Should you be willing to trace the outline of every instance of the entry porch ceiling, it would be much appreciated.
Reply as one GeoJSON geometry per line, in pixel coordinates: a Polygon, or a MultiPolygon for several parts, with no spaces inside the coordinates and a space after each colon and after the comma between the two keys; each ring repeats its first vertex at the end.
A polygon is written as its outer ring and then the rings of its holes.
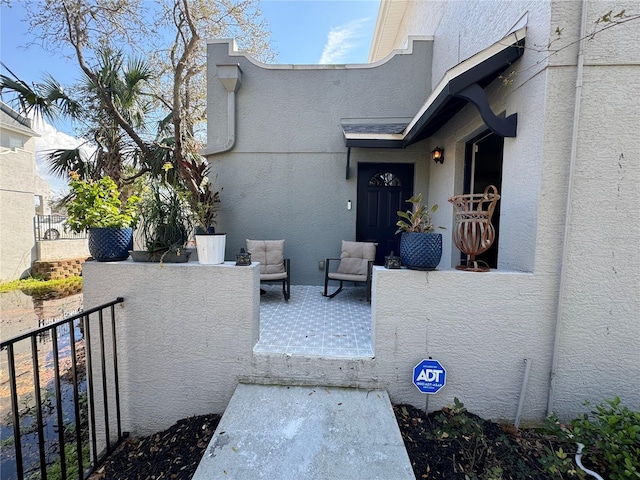
{"type": "Polygon", "coordinates": [[[390,119],[386,122],[375,119],[351,119],[341,122],[347,147],[380,148],[404,148],[431,136],[454,116],[469,102],[476,106],[483,120],[492,131],[504,137],[515,137],[517,113],[505,118],[499,118],[492,112],[484,89],[499,76],[523,54],[527,27],[523,27],[447,71],[443,78],[414,117],[408,121],[398,123],[398,119],[390,119]]]}

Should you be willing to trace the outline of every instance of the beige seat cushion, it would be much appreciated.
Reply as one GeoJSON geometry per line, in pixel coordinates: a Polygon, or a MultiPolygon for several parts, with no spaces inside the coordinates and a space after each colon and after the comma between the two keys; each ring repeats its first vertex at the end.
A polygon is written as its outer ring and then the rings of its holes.
{"type": "Polygon", "coordinates": [[[341,274],[356,275],[360,276],[362,275],[366,276],[368,272],[368,263],[375,260],[376,249],[377,243],[364,242],[342,241],[342,250],[340,260],[340,264],[337,273],[341,274]]]}
{"type": "Polygon", "coordinates": [[[250,253],[253,261],[260,262],[260,274],[272,276],[276,274],[284,274],[284,276],[280,275],[275,278],[268,279],[275,279],[286,278],[286,272],[284,262],[284,240],[252,240],[246,239],[247,252],[250,253]]]}
{"type": "Polygon", "coordinates": [[[349,281],[356,282],[367,282],[367,275],[362,275],[344,274],[336,272],[328,272],[328,278],[335,280],[349,281]]]}

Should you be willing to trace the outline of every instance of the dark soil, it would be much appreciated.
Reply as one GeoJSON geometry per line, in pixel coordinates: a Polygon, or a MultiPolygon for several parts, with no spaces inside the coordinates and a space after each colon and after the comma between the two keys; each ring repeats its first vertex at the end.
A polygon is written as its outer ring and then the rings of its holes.
{"type": "Polygon", "coordinates": [[[152,480],[165,479],[186,480],[191,479],[220,420],[220,415],[209,415],[192,417],[181,420],[165,431],[146,437],[137,439],[133,438],[127,439],[106,461],[89,480],[152,480]]]}
{"type": "Polygon", "coordinates": [[[541,465],[540,460],[545,454],[545,445],[551,446],[551,439],[530,431],[520,431],[512,425],[501,425],[485,420],[463,409],[457,410],[447,408],[427,414],[423,411],[407,405],[396,405],[394,410],[407,451],[417,479],[458,479],[463,480],[476,479],[553,479],[541,465]]]}
{"type": "MultiPolygon", "coordinates": [[[[533,432],[519,431],[512,426],[501,426],[460,409],[447,408],[427,415],[423,411],[407,405],[398,405],[393,408],[417,479],[459,479],[463,480],[480,479],[547,479],[554,478],[545,472],[540,463],[546,445],[551,445],[551,440],[533,432]]],[[[141,439],[128,439],[91,478],[91,480],[156,480],[163,479],[188,480],[192,477],[220,419],[217,414],[184,419],[165,431],[141,439]]]]}

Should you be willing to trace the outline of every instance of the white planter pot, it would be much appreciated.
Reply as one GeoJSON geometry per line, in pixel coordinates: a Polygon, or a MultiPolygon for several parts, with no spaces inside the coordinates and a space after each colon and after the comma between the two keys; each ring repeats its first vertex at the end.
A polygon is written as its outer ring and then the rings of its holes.
{"type": "Polygon", "coordinates": [[[198,258],[199,264],[206,264],[210,265],[215,264],[220,264],[224,263],[226,240],[226,234],[223,233],[219,234],[201,234],[195,235],[198,258]]]}

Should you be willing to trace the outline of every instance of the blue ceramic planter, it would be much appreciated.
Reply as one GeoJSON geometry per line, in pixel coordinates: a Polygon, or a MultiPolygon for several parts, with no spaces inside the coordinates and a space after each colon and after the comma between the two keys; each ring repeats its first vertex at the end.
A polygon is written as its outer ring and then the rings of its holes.
{"type": "Polygon", "coordinates": [[[442,235],[438,233],[429,233],[403,232],[401,237],[400,248],[401,263],[409,269],[420,270],[433,270],[437,267],[441,260],[442,254],[442,235]]]}
{"type": "Polygon", "coordinates": [[[96,260],[101,262],[126,260],[129,256],[129,251],[131,249],[133,238],[133,232],[131,228],[124,228],[120,229],[112,228],[90,228],[88,231],[88,245],[91,256],[96,260]]]}

